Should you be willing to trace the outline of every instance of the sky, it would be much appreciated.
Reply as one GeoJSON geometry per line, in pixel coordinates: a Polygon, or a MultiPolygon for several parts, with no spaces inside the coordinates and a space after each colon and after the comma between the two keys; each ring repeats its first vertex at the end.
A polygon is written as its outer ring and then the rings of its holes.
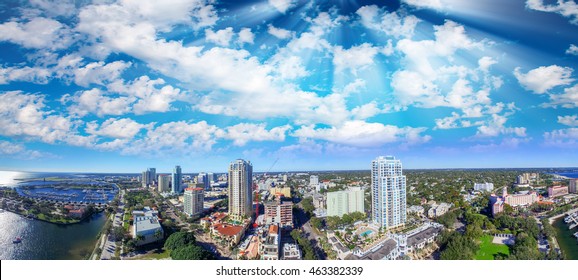
{"type": "Polygon", "coordinates": [[[158,172],[170,172],[176,164],[186,172],[226,172],[229,163],[238,158],[252,161],[255,171],[335,170],[368,169],[374,157],[393,154],[408,168],[578,167],[578,4],[573,0],[491,0],[311,1],[289,0],[247,1],[189,0],[96,0],[66,1],[39,0],[21,1],[7,0],[0,2],[0,170],[100,172],[138,172],[154,166],[158,172]]]}

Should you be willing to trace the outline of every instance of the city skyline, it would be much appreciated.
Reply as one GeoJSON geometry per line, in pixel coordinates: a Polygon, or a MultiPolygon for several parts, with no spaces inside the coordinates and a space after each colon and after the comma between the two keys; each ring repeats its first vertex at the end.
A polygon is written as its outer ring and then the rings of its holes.
{"type": "Polygon", "coordinates": [[[575,10],[562,2],[536,0],[500,1],[496,0],[474,1],[441,0],[431,1],[306,1],[298,0],[254,1],[143,1],[123,0],[104,3],[85,1],[9,1],[0,5],[0,138],[0,170],[88,172],[137,172],[150,165],[165,171],[177,164],[196,172],[226,172],[227,163],[236,158],[250,159],[256,171],[327,170],[366,170],[377,154],[396,154],[408,169],[457,168],[511,168],[576,167],[575,160],[567,155],[578,152],[578,75],[577,18],[575,10]]]}

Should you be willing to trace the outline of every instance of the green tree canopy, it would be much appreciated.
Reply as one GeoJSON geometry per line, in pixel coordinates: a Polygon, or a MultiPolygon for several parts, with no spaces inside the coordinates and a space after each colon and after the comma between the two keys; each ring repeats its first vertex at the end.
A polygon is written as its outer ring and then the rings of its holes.
{"type": "Polygon", "coordinates": [[[190,245],[194,245],[196,240],[195,235],[194,237],[193,233],[181,231],[171,234],[166,240],[164,245],[165,249],[170,250],[175,250],[177,249],[186,247],[190,245]]]}
{"type": "Polygon", "coordinates": [[[213,260],[214,258],[212,254],[206,250],[201,247],[197,245],[192,244],[185,247],[178,248],[171,251],[170,255],[173,260],[213,260]]]}

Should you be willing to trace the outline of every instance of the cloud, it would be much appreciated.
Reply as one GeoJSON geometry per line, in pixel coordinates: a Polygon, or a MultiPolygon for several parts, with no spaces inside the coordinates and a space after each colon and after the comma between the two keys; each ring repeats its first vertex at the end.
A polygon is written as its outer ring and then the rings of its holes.
{"type": "Polygon", "coordinates": [[[379,109],[377,103],[378,102],[373,101],[372,102],[356,107],[351,110],[351,112],[353,119],[362,120],[372,117],[379,114],[383,112],[383,110],[379,109]]]}
{"type": "Polygon", "coordinates": [[[245,44],[245,43],[249,44],[253,44],[254,42],[255,35],[252,32],[250,28],[242,28],[238,35],[239,36],[238,40],[239,44],[245,44]]]}
{"type": "Polygon", "coordinates": [[[69,112],[74,115],[79,117],[83,117],[91,113],[92,113],[100,117],[107,115],[123,115],[131,112],[132,108],[131,104],[137,99],[133,97],[123,96],[117,96],[104,92],[97,88],[89,90],[76,92],[73,96],[69,95],[66,95],[61,98],[62,103],[72,103],[68,108],[69,112]]]}
{"type": "Polygon", "coordinates": [[[569,126],[578,126],[578,115],[569,115],[567,116],[558,116],[558,123],[560,123],[569,126]]]}
{"type": "Polygon", "coordinates": [[[544,143],[546,146],[550,146],[569,149],[573,149],[578,148],[578,128],[568,128],[566,129],[555,130],[550,132],[545,132],[543,135],[544,139],[544,143]]]}
{"type": "Polygon", "coordinates": [[[268,26],[268,33],[274,36],[279,39],[288,39],[292,37],[293,33],[292,31],[280,28],[277,28],[270,24],[268,26]]]}
{"type": "Polygon", "coordinates": [[[215,32],[212,30],[208,29],[205,31],[206,37],[207,42],[211,42],[221,46],[228,46],[230,43],[235,33],[233,32],[233,28],[231,27],[227,27],[227,28],[219,30],[215,32]]]}
{"type": "Polygon", "coordinates": [[[75,83],[83,87],[87,87],[91,84],[103,85],[108,82],[114,81],[119,79],[124,70],[125,70],[131,66],[130,62],[119,61],[115,61],[110,63],[105,63],[101,61],[99,62],[95,62],[89,63],[82,67],[77,68],[73,70],[74,79],[75,83]]]}
{"type": "Polygon", "coordinates": [[[578,55],[578,46],[577,46],[573,44],[571,44],[568,49],[567,49],[565,53],[568,54],[574,55],[578,55]]]}
{"type": "Polygon", "coordinates": [[[239,123],[239,124],[227,127],[222,133],[218,133],[218,137],[219,136],[225,139],[233,140],[233,145],[238,146],[242,146],[246,145],[249,141],[275,141],[279,142],[284,141],[286,136],[286,132],[292,127],[288,125],[273,128],[269,130],[266,129],[266,124],[239,123]]]}
{"type": "Polygon", "coordinates": [[[503,134],[513,134],[519,137],[526,137],[526,127],[505,127],[505,124],[508,120],[506,116],[499,115],[494,113],[491,120],[487,124],[479,126],[476,135],[478,137],[494,137],[503,134]]]}
{"type": "Polygon", "coordinates": [[[121,153],[129,155],[140,155],[143,153],[148,153],[148,156],[158,156],[171,154],[188,155],[198,153],[203,153],[211,150],[212,146],[217,142],[216,133],[220,129],[213,125],[209,125],[206,121],[200,121],[195,123],[191,123],[183,121],[165,123],[149,130],[143,138],[135,140],[123,148],[121,153]]]}
{"type": "Polygon", "coordinates": [[[138,115],[140,115],[155,112],[167,112],[172,110],[171,105],[174,101],[185,99],[184,93],[179,89],[167,84],[163,79],[152,80],[147,76],[142,76],[134,80],[127,83],[125,83],[119,80],[107,86],[108,90],[115,93],[119,93],[128,96],[128,100],[136,100],[133,106],[133,112],[138,115]]]}
{"type": "Polygon", "coordinates": [[[416,17],[412,15],[404,16],[396,12],[389,12],[385,9],[381,9],[375,5],[370,5],[368,6],[363,6],[356,11],[356,14],[360,16],[362,25],[367,28],[383,32],[388,35],[396,38],[403,37],[408,38],[412,37],[416,27],[420,20],[416,17]]]}
{"type": "Polygon", "coordinates": [[[47,84],[52,76],[52,70],[42,67],[33,67],[25,66],[23,67],[5,67],[7,68],[0,67],[0,84],[8,84],[15,81],[18,82],[29,82],[39,84],[47,84]]]}
{"type": "Polygon", "coordinates": [[[333,63],[335,67],[335,72],[340,72],[348,68],[354,75],[359,70],[369,66],[373,64],[375,55],[379,52],[379,48],[375,47],[368,43],[365,43],[358,46],[354,46],[349,49],[344,49],[340,46],[334,47],[333,59],[333,63]]]}
{"type": "Polygon", "coordinates": [[[444,7],[442,3],[442,0],[403,0],[401,1],[409,5],[419,8],[424,8],[441,9],[444,7]]]}
{"type": "Polygon", "coordinates": [[[475,152],[485,153],[492,152],[500,152],[500,153],[504,150],[509,150],[516,149],[521,144],[527,143],[532,139],[528,138],[522,138],[510,137],[508,138],[504,138],[501,142],[497,143],[483,144],[476,144],[468,149],[475,152]]]}
{"type": "Polygon", "coordinates": [[[28,140],[38,140],[43,142],[52,144],[62,142],[73,145],[82,146],[87,146],[93,138],[81,136],[76,133],[76,128],[77,124],[69,118],[59,115],[48,109],[45,104],[44,95],[27,94],[17,91],[6,92],[0,93],[0,128],[1,126],[0,135],[11,137],[22,138],[28,140]]]}
{"type": "Polygon", "coordinates": [[[572,24],[578,24],[578,5],[575,1],[571,0],[557,0],[555,4],[549,4],[551,5],[545,4],[543,0],[526,0],[526,6],[527,8],[539,11],[546,12],[551,12],[560,14],[565,17],[569,18],[572,24]]]}
{"type": "Polygon", "coordinates": [[[6,22],[0,25],[0,41],[8,41],[20,45],[25,48],[32,49],[42,49],[55,50],[67,48],[69,46],[73,43],[71,32],[66,26],[55,20],[41,17],[36,17],[25,23],[13,21],[6,22]]]}
{"type": "Polygon", "coordinates": [[[7,141],[0,140],[0,156],[5,157],[18,159],[31,160],[41,158],[50,157],[54,157],[54,155],[49,153],[42,152],[35,150],[28,150],[24,145],[7,141]]]}
{"type": "Polygon", "coordinates": [[[117,119],[113,118],[109,118],[100,125],[95,121],[90,122],[86,124],[86,132],[90,134],[107,137],[113,138],[124,139],[132,139],[136,135],[143,129],[149,128],[153,125],[150,124],[148,125],[141,124],[131,119],[127,118],[117,119]]]}
{"type": "Polygon", "coordinates": [[[295,6],[295,1],[293,0],[268,0],[268,3],[280,12],[284,14],[286,11],[295,6]]]}
{"type": "Polygon", "coordinates": [[[549,66],[542,66],[532,70],[525,74],[520,72],[520,67],[515,68],[514,74],[518,81],[525,89],[530,90],[536,93],[541,94],[545,93],[555,87],[563,85],[568,85],[574,81],[574,79],[570,78],[573,71],[573,69],[568,67],[563,67],[555,65],[549,66]]]}
{"type": "Polygon", "coordinates": [[[572,87],[568,88],[565,88],[563,93],[557,94],[550,94],[550,102],[545,104],[544,103],[544,107],[555,107],[560,106],[564,108],[578,108],[578,83],[572,87]]]}
{"type": "Polygon", "coordinates": [[[424,143],[429,141],[431,137],[427,135],[423,136],[421,135],[426,129],[424,128],[398,127],[390,125],[386,125],[379,123],[368,123],[364,121],[354,120],[356,121],[347,121],[340,125],[328,128],[316,128],[312,125],[307,126],[303,126],[294,132],[293,136],[301,138],[323,140],[335,143],[353,146],[370,147],[381,146],[385,144],[398,142],[409,145],[424,143]]]}

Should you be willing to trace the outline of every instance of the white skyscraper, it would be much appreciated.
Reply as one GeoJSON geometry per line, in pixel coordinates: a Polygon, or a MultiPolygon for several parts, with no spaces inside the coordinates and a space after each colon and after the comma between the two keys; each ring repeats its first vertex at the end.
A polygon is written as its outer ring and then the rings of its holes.
{"type": "Polygon", "coordinates": [[[228,174],[228,195],[229,201],[228,205],[229,209],[229,214],[235,219],[239,220],[245,217],[250,217],[252,214],[252,168],[251,162],[239,159],[230,163],[228,174]]]}
{"type": "Polygon", "coordinates": [[[400,160],[396,160],[394,156],[381,156],[372,161],[372,218],[373,222],[386,229],[388,229],[404,225],[406,221],[406,178],[402,173],[402,165],[400,160]]]}
{"type": "Polygon", "coordinates": [[[319,183],[319,179],[317,175],[311,175],[310,178],[310,186],[317,186],[319,183]]]}
{"type": "Polygon", "coordinates": [[[174,193],[179,193],[183,190],[181,189],[182,179],[182,174],[181,167],[179,166],[175,166],[175,167],[172,174],[172,190],[170,190],[174,193]]]}

